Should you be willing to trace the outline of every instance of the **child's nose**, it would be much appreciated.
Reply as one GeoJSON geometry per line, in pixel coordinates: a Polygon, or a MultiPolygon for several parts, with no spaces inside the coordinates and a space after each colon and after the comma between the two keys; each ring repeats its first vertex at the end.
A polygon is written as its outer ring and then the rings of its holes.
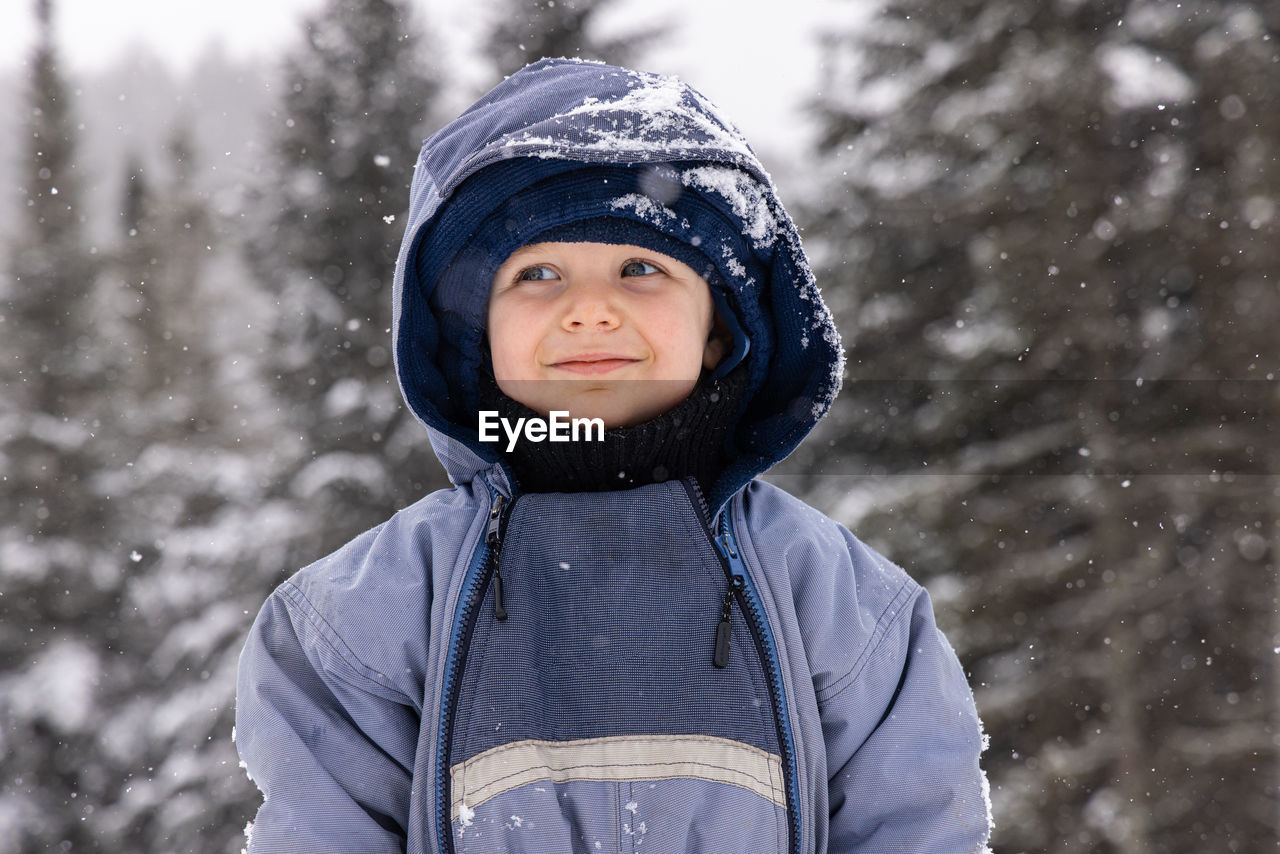
{"type": "Polygon", "coordinates": [[[572,289],[569,302],[563,318],[563,325],[566,330],[577,331],[597,329],[605,330],[615,328],[620,324],[620,312],[608,288],[597,286],[585,286],[572,289]]]}

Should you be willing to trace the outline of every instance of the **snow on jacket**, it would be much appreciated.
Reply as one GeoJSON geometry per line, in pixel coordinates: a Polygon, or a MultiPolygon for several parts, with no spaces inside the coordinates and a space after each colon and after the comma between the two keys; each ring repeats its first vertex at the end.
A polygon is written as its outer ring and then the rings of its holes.
{"type": "MultiPolygon", "coordinates": [[[[395,279],[395,357],[400,386],[453,482],[299,572],[273,592],[254,623],[239,664],[236,747],[265,798],[251,829],[250,852],[912,852],[985,851],[990,812],[978,759],[984,742],[970,689],[921,586],[833,520],[756,476],[789,454],[827,410],[839,387],[842,356],[836,331],[770,180],[739,134],[698,94],[674,80],[591,63],[547,59],[522,70],[425,143],[413,179],[411,209],[395,279]],[[767,254],[769,282],[731,282],[739,318],[751,337],[750,405],[737,431],[739,453],[706,496],[691,477],[609,493],[518,493],[506,465],[448,405],[466,378],[439,358],[440,325],[411,257],[434,215],[466,176],[514,157],[620,164],[661,164],[703,184],[767,254]],[[507,620],[494,618],[495,573],[504,583],[507,620]],[[712,661],[727,622],[728,663],[712,661]]],[[[476,282],[476,317],[487,298],[487,282],[476,282]]],[[[663,213],[632,205],[641,222],[663,213]]]]}

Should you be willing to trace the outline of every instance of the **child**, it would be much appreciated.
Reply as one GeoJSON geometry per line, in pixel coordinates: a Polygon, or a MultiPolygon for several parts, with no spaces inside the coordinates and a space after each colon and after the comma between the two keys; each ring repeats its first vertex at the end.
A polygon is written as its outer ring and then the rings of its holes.
{"type": "Polygon", "coordinates": [[[843,351],[791,223],[745,140],[701,96],[677,81],[594,63],[546,59],[516,73],[425,143],[413,180],[410,216],[396,270],[394,348],[400,387],[453,482],[282,583],[258,615],[240,661],[236,734],[239,753],[266,797],[251,833],[252,852],[983,852],[991,819],[978,759],[984,742],[967,682],[920,586],[834,521],[756,476],[790,453],[828,409],[842,382],[843,351]],[[600,420],[574,441],[566,425],[578,418],[600,420]]]}

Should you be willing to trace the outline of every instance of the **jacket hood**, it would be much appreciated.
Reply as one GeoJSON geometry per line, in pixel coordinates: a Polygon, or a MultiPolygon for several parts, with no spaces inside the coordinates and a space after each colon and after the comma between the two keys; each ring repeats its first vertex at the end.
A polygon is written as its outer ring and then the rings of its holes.
{"type": "MultiPolygon", "coordinates": [[[[729,274],[711,281],[718,306],[733,313],[730,325],[751,344],[743,360],[748,379],[737,425],[730,438],[730,463],[708,497],[713,509],[758,474],[787,457],[829,409],[840,388],[844,357],[835,324],[818,290],[795,227],[776,196],[772,181],[738,130],[701,95],[675,78],[579,60],[543,59],[510,76],[469,109],[424,142],[414,170],[409,213],[394,277],[393,351],[398,382],[408,407],[427,429],[433,448],[454,484],[466,483],[501,460],[498,445],[479,442],[473,410],[489,280],[478,275],[449,309],[442,307],[438,284],[425,275],[441,242],[432,238],[444,228],[458,229],[455,203],[474,175],[496,176],[515,193],[531,181],[570,176],[588,168],[613,177],[612,215],[635,220],[673,239],[699,246],[688,215],[674,196],[686,194],[736,227],[753,257],[739,261],[724,243],[724,256],[713,259],[729,274]]],[[[714,257],[719,247],[701,246],[704,253],[714,257]]]]}

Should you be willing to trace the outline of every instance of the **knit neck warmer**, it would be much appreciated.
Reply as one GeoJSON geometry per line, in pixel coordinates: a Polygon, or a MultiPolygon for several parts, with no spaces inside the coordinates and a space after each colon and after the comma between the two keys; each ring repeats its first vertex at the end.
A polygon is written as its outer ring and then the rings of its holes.
{"type": "MultiPolygon", "coordinates": [[[[518,441],[509,453],[503,448],[504,460],[511,466],[521,489],[528,492],[584,492],[618,490],[692,476],[706,495],[730,459],[724,447],[747,380],[745,365],[740,365],[723,377],[713,380],[706,375],[690,395],[667,412],[642,423],[605,430],[603,441],[538,442],[518,441]]],[[[480,409],[495,410],[511,424],[519,418],[543,418],[537,412],[502,393],[491,374],[481,370],[480,409]]]]}

